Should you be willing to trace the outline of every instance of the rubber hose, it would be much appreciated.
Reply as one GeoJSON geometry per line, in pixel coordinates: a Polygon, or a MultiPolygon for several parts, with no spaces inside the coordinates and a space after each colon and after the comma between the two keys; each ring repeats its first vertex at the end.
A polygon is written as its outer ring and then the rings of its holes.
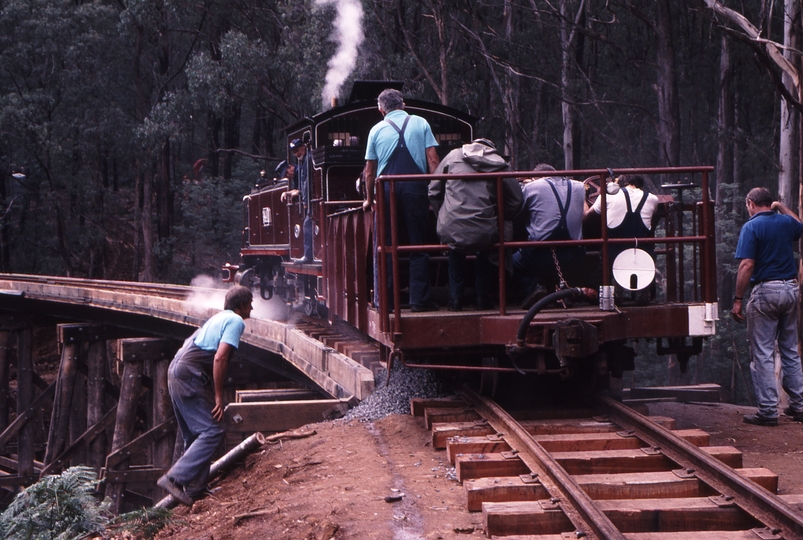
{"type": "Polygon", "coordinates": [[[567,298],[574,299],[582,299],[585,295],[583,289],[575,288],[566,289],[557,291],[546,296],[534,304],[528,311],[520,322],[516,337],[518,347],[524,347],[526,333],[530,323],[537,314],[548,305],[556,301],[567,298]]]}

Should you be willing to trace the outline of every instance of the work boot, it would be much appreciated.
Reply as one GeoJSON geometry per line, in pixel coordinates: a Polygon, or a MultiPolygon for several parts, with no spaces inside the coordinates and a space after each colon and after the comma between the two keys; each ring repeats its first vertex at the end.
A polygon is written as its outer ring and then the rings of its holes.
{"type": "Polygon", "coordinates": [[[547,294],[546,288],[542,285],[538,283],[531,292],[525,299],[521,307],[524,310],[528,310],[540,300],[544,298],[547,294]]]}
{"type": "Polygon", "coordinates": [[[157,485],[169,493],[179,502],[188,506],[192,506],[193,500],[184,487],[177,483],[166,475],[162,475],[157,481],[157,485]]]}
{"type": "Polygon", "coordinates": [[[790,407],[788,407],[783,410],[783,414],[790,417],[797,422],[803,422],[803,411],[795,411],[790,407]]]}
{"type": "Polygon", "coordinates": [[[762,426],[773,427],[778,426],[778,418],[773,418],[765,417],[758,414],[754,414],[750,415],[745,415],[743,418],[743,422],[749,424],[762,426]]]}

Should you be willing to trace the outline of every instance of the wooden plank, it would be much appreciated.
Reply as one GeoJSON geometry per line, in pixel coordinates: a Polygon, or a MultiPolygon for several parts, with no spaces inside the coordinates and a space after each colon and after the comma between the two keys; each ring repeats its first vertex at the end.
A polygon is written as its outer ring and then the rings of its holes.
{"type": "MultiPolygon", "coordinates": [[[[747,530],[727,531],[723,530],[717,531],[694,531],[694,540],[759,540],[761,537],[769,540],[784,540],[780,535],[759,536],[752,530],[747,530]]],[[[636,533],[630,533],[626,535],[627,540],[690,540],[690,533],[685,532],[658,532],[636,533]]],[[[770,531],[763,531],[766,534],[770,531]]],[[[505,540],[515,540],[509,538],[505,540]]]]}
{"type": "Polygon", "coordinates": [[[31,404],[22,414],[18,415],[16,419],[0,434],[0,453],[6,453],[5,446],[35,414],[36,412],[44,406],[45,402],[53,396],[55,392],[56,383],[54,382],[47,387],[31,404]]]}
{"type": "MultiPolygon", "coordinates": [[[[32,344],[33,339],[31,327],[15,331],[17,347],[17,411],[35,410],[30,406],[35,402],[33,384],[33,367],[32,344]]],[[[34,468],[35,451],[34,447],[35,439],[35,426],[25,421],[19,428],[18,439],[18,476],[22,478],[28,478],[32,481],[35,477],[34,468]]]]}
{"type": "MultiPolygon", "coordinates": [[[[104,388],[106,383],[105,374],[105,367],[107,358],[106,341],[90,343],[87,356],[87,424],[94,425],[104,417],[105,401],[104,388]]],[[[105,432],[94,438],[89,444],[88,459],[88,465],[94,469],[98,474],[103,466],[107,450],[107,438],[105,432]]]]}
{"type": "Polygon", "coordinates": [[[9,331],[0,328],[0,434],[9,426],[9,383],[10,361],[8,353],[11,335],[9,331]]]}
{"type": "MultiPolygon", "coordinates": [[[[127,355],[125,351],[128,345],[128,340],[120,340],[118,344],[119,358],[129,357],[129,361],[123,363],[123,373],[121,379],[120,399],[117,406],[115,425],[111,449],[113,453],[124,447],[131,441],[137,416],[137,405],[141,391],[144,366],[141,356],[127,355]]],[[[112,502],[109,510],[113,513],[118,514],[124,509],[125,484],[107,484],[105,494],[112,502]]],[[[121,470],[128,468],[128,462],[117,463],[117,468],[121,470]]],[[[110,469],[107,458],[106,469],[110,469]]]]}
{"type": "Polygon", "coordinates": [[[100,324],[74,323],[76,324],[61,324],[57,325],[57,338],[60,344],[65,344],[87,342],[94,343],[131,337],[135,335],[131,330],[125,329],[119,327],[100,324]]]}
{"type": "Polygon", "coordinates": [[[411,398],[410,402],[411,406],[411,414],[415,417],[423,417],[426,408],[434,409],[439,407],[444,408],[449,408],[466,407],[467,405],[464,400],[457,398],[411,398]]]}
{"type": "Polygon", "coordinates": [[[11,475],[7,476],[3,475],[5,476],[0,476],[0,488],[5,488],[20,487],[32,484],[31,483],[31,479],[26,477],[27,478],[22,478],[16,475],[11,475]]]}
{"type": "Polygon", "coordinates": [[[707,446],[699,448],[706,452],[732,468],[737,469],[742,468],[743,460],[743,455],[741,451],[734,447],[730,446],[707,446]]]}
{"type": "Polygon", "coordinates": [[[67,441],[71,404],[74,393],[74,384],[78,371],[80,343],[68,343],[63,346],[60,361],[53,407],[51,413],[51,419],[46,452],[44,460],[45,464],[51,463],[56,456],[62,453],[67,441]]]}
{"type": "Polygon", "coordinates": [[[424,420],[426,429],[431,430],[433,423],[446,423],[467,422],[480,420],[481,416],[475,411],[469,408],[436,408],[434,409],[425,409],[424,414],[424,420]]]}
{"type": "Polygon", "coordinates": [[[307,424],[320,422],[324,420],[324,415],[335,407],[348,406],[346,400],[331,399],[319,400],[284,401],[262,403],[232,403],[228,405],[224,413],[227,430],[234,432],[272,432],[292,430],[307,424]]]}
{"type": "Polygon", "coordinates": [[[509,444],[502,438],[494,434],[489,436],[479,437],[453,437],[447,440],[447,456],[451,464],[455,464],[455,457],[459,454],[471,454],[498,453],[511,450],[509,444]]]}
{"type": "Polygon", "coordinates": [[[461,436],[469,437],[476,436],[486,436],[497,432],[487,422],[479,421],[477,422],[464,422],[456,423],[434,424],[432,427],[432,445],[434,449],[445,449],[447,445],[447,440],[452,437],[461,436]]]}
{"type": "Polygon", "coordinates": [[[575,530],[573,525],[559,506],[543,505],[538,501],[531,501],[527,502],[484,503],[482,507],[484,526],[486,535],[506,536],[519,534],[526,534],[533,531],[537,531],[542,534],[559,534],[563,532],[575,530]]]}
{"type": "MultiPolygon", "coordinates": [[[[544,448],[551,452],[565,452],[589,450],[610,450],[640,448],[646,444],[633,435],[622,431],[613,432],[578,434],[538,435],[534,437],[544,448]]],[[[710,435],[701,429],[673,430],[673,434],[688,441],[697,446],[705,446],[709,444],[710,435]]]]}
{"type": "Polygon", "coordinates": [[[721,506],[708,497],[694,497],[696,498],[664,499],[646,499],[598,501],[597,505],[622,532],[672,532],[706,530],[736,530],[754,527],[756,523],[753,518],[734,504],[721,506]]]}
{"type": "Polygon", "coordinates": [[[663,471],[659,472],[575,475],[574,479],[587,493],[594,500],[615,499],[656,498],[663,497],[672,498],[700,496],[702,486],[698,478],[692,476],[688,478],[682,478],[671,471],[663,471]]]}
{"type": "MultiPolygon", "coordinates": [[[[526,420],[519,422],[528,433],[535,436],[565,434],[596,433],[611,432],[622,431],[621,427],[604,418],[582,418],[580,419],[526,420]]],[[[660,416],[650,416],[649,420],[670,430],[675,430],[675,421],[673,418],[660,416]]]]}
{"type": "Polygon", "coordinates": [[[547,499],[551,496],[541,483],[537,481],[524,481],[521,476],[513,476],[509,477],[491,477],[468,479],[463,482],[466,494],[468,511],[475,512],[482,510],[482,503],[498,502],[531,501],[541,499],[547,499]]]}
{"type": "Polygon", "coordinates": [[[678,467],[662,453],[647,453],[639,449],[629,450],[590,451],[578,452],[556,452],[552,454],[559,464],[564,467],[569,474],[611,474],[637,472],[654,472],[670,470],[678,467]]]}
{"type": "MultiPolygon", "coordinates": [[[[759,536],[751,530],[740,530],[738,531],[694,531],[693,540],[759,540],[759,536]]],[[[690,532],[683,532],[659,532],[637,533],[629,533],[625,535],[627,540],[691,540],[690,532]]],[[[514,535],[501,537],[497,536],[492,536],[492,540],[567,540],[575,538],[572,532],[572,536],[560,535],[514,535]]],[[[784,540],[780,535],[764,537],[773,540],[784,540]]]]}
{"type": "Polygon", "coordinates": [[[126,345],[118,350],[121,354],[120,359],[124,362],[140,361],[145,360],[149,361],[170,360],[177,351],[176,341],[168,339],[154,338],[129,338],[124,340],[126,345]]]}
{"type": "Polygon", "coordinates": [[[106,471],[114,469],[120,464],[130,459],[132,455],[142,452],[153,443],[161,440],[168,435],[175,433],[177,426],[177,421],[175,417],[171,417],[135,439],[108,455],[106,461],[106,471]]]}
{"type": "Polygon", "coordinates": [[[338,384],[344,388],[358,399],[366,399],[374,390],[375,383],[373,374],[362,365],[348,357],[331,349],[325,349],[328,367],[326,371],[329,377],[338,382],[338,384]]]}
{"type": "Polygon", "coordinates": [[[766,468],[743,468],[734,470],[742,476],[751,480],[772,493],[777,494],[779,475],[766,468]]]}
{"type": "Polygon", "coordinates": [[[317,399],[323,397],[319,392],[305,388],[278,388],[274,389],[236,390],[235,401],[239,403],[278,401],[307,400],[317,399]]]}
{"type": "MultiPolygon", "coordinates": [[[[16,472],[18,469],[18,461],[15,459],[3,456],[0,456],[0,467],[16,472]]],[[[34,461],[34,470],[35,474],[39,474],[42,469],[42,464],[38,462],[34,461]]]]}
{"type": "Polygon", "coordinates": [[[120,471],[106,471],[105,477],[105,481],[109,483],[136,483],[145,482],[155,484],[156,480],[168,471],[170,468],[137,468],[120,471]]]}
{"type": "MultiPolygon", "coordinates": [[[[152,394],[152,407],[153,425],[164,425],[164,423],[172,420],[174,425],[166,435],[153,441],[151,446],[153,467],[157,469],[169,469],[172,461],[175,437],[180,437],[175,426],[177,424],[168,387],[168,368],[172,358],[163,358],[152,363],[152,378],[154,383],[152,394]]],[[[157,486],[154,498],[163,498],[168,493],[157,486]]]]}
{"type": "Polygon", "coordinates": [[[58,472],[64,469],[67,460],[80,448],[94,441],[96,437],[104,435],[107,428],[112,425],[116,417],[117,406],[114,406],[94,425],[88,429],[60,454],[53,459],[41,472],[40,477],[58,472]]]}
{"type": "Polygon", "coordinates": [[[504,457],[509,454],[495,453],[489,454],[461,454],[456,456],[455,465],[456,473],[458,481],[462,482],[468,479],[487,477],[516,476],[522,474],[529,474],[531,470],[517,457],[504,457]]]}
{"type": "Polygon", "coordinates": [[[519,422],[527,432],[534,436],[539,436],[565,434],[600,433],[620,431],[622,428],[611,422],[606,420],[595,420],[588,418],[582,419],[527,420],[519,422]]]}
{"type": "MultiPolygon", "coordinates": [[[[585,451],[581,452],[554,452],[553,457],[571,474],[609,474],[635,472],[653,472],[670,470],[678,467],[671,460],[659,452],[654,453],[648,448],[632,450],[585,451]]],[[[740,469],[742,462],[742,453],[734,447],[726,446],[708,446],[700,449],[731,467],[740,469]]]]}
{"type": "Polygon", "coordinates": [[[673,398],[680,402],[698,401],[703,402],[721,402],[721,385],[708,383],[704,384],[685,386],[643,387],[630,388],[629,397],[631,399],[666,398],[666,397],[673,398]]]}

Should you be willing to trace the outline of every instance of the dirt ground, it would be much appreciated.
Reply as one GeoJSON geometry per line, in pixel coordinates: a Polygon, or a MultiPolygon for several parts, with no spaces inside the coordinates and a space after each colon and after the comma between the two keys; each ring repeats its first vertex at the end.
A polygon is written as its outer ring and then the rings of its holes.
{"type": "MultiPolygon", "coordinates": [[[[481,514],[465,512],[463,488],[457,482],[444,451],[432,451],[429,433],[424,429],[422,419],[404,415],[395,415],[373,423],[322,423],[311,426],[317,433],[310,437],[268,445],[217,483],[214,496],[195,503],[192,508],[182,507],[176,510],[176,522],[158,537],[182,540],[273,539],[312,540],[349,539],[418,540],[485,538],[481,514]]],[[[803,425],[782,416],[780,427],[770,428],[742,424],[742,415],[755,409],[724,404],[692,404],[663,403],[650,406],[650,414],[676,418],[678,428],[699,428],[711,433],[711,445],[730,445],[744,451],[744,467],[767,467],[780,475],[780,493],[803,493],[803,425]]]]}

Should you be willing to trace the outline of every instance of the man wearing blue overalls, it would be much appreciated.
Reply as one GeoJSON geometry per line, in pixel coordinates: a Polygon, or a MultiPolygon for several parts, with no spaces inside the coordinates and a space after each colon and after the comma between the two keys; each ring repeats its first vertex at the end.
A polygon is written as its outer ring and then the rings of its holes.
{"type": "MultiPolygon", "coordinates": [[[[433,173],[439,164],[436,148],[438,144],[427,121],[423,118],[405,113],[401,91],[386,88],[378,97],[378,108],[385,118],[371,129],[367,143],[365,171],[366,199],[363,205],[364,210],[371,209],[374,199],[374,183],[378,175],[418,174],[433,173]]],[[[397,229],[400,234],[406,234],[406,243],[410,245],[425,245],[429,207],[426,181],[396,182],[395,191],[397,206],[397,229]]],[[[415,312],[435,311],[439,308],[430,298],[429,255],[425,252],[409,252],[409,297],[410,309],[415,312]]],[[[384,187],[386,244],[390,244],[390,183],[385,183],[384,187]]],[[[377,256],[374,257],[374,302],[378,304],[379,277],[377,256]]],[[[376,252],[378,229],[375,218],[375,256],[376,252]]],[[[392,291],[391,276],[388,270],[389,291],[392,291]]]]}
{"type": "Polygon", "coordinates": [[[229,361],[238,346],[245,327],[244,320],[249,318],[252,310],[252,292],[241,285],[230,289],[225,296],[224,310],[210,318],[201,328],[188,338],[172,360],[168,370],[168,389],[184,443],[184,454],[156,483],[183,504],[191,505],[195,496],[205,490],[212,457],[225,436],[224,411],[224,384],[229,361]]]}

